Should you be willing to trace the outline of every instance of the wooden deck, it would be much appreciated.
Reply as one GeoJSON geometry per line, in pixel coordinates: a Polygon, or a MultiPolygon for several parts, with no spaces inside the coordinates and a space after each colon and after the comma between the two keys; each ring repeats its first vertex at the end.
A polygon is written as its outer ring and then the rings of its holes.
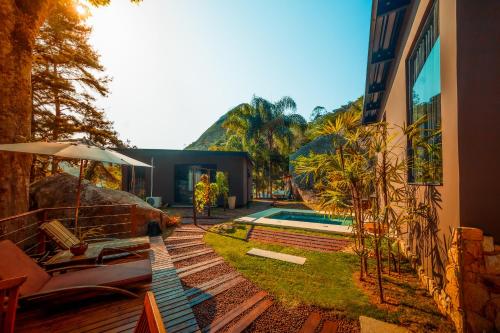
{"type": "Polygon", "coordinates": [[[116,296],[105,296],[72,304],[67,302],[63,304],[46,306],[42,305],[19,311],[16,323],[16,332],[51,332],[55,333],[64,332],[133,332],[141,313],[145,291],[153,290],[166,327],[169,333],[185,333],[198,332],[199,328],[172,262],[161,237],[152,237],[151,242],[151,256],[153,275],[153,283],[138,287],[135,291],[141,296],[133,299],[116,296]]]}

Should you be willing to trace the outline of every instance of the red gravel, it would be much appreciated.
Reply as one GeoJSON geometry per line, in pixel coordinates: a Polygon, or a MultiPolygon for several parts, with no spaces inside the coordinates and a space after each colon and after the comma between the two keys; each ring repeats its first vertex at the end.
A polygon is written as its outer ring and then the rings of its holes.
{"type": "Polygon", "coordinates": [[[175,249],[168,249],[169,254],[171,255],[175,255],[192,252],[198,250],[205,249],[209,248],[208,247],[204,245],[200,245],[198,246],[194,246],[185,248],[175,249]]]}
{"type": "MultiPolygon", "coordinates": [[[[312,311],[316,311],[321,313],[322,321],[317,330],[318,332],[321,328],[325,319],[338,322],[338,333],[354,333],[359,332],[359,326],[357,322],[351,321],[337,316],[331,311],[322,310],[318,308],[301,305],[297,307],[291,308],[285,306],[276,302],[270,307],[243,332],[262,332],[285,333],[298,332],[312,311]]],[[[230,326],[224,328],[227,330],[230,326]]]]}
{"type": "Polygon", "coordinates": [[[204,282],[209,281],[215,278],[235,271],[235,268],[230,267],[227,263],[223,262],[220,264],[212,267],[202,271],[193,274],[182,278],[181,279],[182,284],[184,285],[186,289],[191,288],[195,286],[204,282]]]}
{"type": "Polygon", "coordinates": [[[195,257],[176,262],[174,264],[175,268],[180,268],[198,263],[209,260],[219,257],[216,253],[212,252],[213,253],[210,253],[195,257]]]}
{"type": "Polygon", "coordinates": [[[200,304],[196,305],[193,309],[193,311],[200,327],[202,328],[213,322],[215,320],[223,316],[234,308],[248,299],[258,292],[260,289],[247,280],[241,283],[240,283],[228,290],[200,304]]]}

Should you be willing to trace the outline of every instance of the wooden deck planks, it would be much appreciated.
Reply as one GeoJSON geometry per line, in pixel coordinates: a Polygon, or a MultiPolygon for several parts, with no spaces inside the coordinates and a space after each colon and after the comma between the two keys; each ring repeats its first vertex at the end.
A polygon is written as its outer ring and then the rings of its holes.
{"type": "Polygon", "coordinates": [[[227,331],[227,333],[239,333],[246,329],[250,325],[262,314],[272,305],[272,301],[268,300],[265,300],[261,302],[248,313],[241,318],[238,322],[227,331]]]}
{"type": "Polygon", "coordinates": [[[239,316],[252,307],[268,295],[265,291],[260,291],[249,299],[242,303],[222,317],[216,320],[206,327],[202,329],[202,333],[213,333],[217,332],[222,329],[239,316]]]}
{"type": "Polygon", "coordinates": [[[151,237],[151,248],[154,253],[154,259],[152,263],[153,275],[153,293],[158,294],[157,301],[158,307],[162,316],[166,328],[169,333],[173,333],[180,332],[184,333],[200,331],[193,313],[190,309],[187,297],[184,294],[184,290],[180,280],[176,273],[176,271],[169,254],[161,237],[151,237]],[[180,312],[175,310],[181,308],[182,316],[173,318],[172,314],[180,312]],[[169,320],[164,319],[169,318],[169,320]]]}
{"type": "Polygon", "coordinates": [[[321,315],[317,312],[311,312],[304,324],[300,330],[299,333],[314,333],[319,325],[321,320],[321,315]]]}

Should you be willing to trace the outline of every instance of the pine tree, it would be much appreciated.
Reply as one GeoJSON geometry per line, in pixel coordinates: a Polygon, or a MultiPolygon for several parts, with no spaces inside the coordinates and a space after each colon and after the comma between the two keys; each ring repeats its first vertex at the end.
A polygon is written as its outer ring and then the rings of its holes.
{"type": "MultiPolygon", "coordinates": [[[[104,74],[104,69],[100,62],[99,56],[89,43],[91,28],[85,24],[85,18],[77,13],[74,2],[70,0],[59,0],[36,38],[33,56],[32,78],[33,100],[32,129],[32,140],[47,140],[56,141],[82,136],[91,141],[104,146],[119,146],[123,145],[113,128],[113,123],[107,119],[104,112],[95,105],[96,95],[105,96],[109,93],[108,84],[111,79],[104,74]]],[[[45,175],[47,164],[43,158],[39,158],[32,169],[32,179],[45,175]]],[[[53,160],[51,170],[53,174],[57,169],[57,160],[53,160]]]]}

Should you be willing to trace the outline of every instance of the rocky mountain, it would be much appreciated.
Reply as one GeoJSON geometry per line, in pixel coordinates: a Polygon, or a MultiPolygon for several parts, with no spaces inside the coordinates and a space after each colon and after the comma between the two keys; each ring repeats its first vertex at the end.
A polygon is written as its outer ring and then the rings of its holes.
{"type": "Polygon", "coordinates": [[[222,127],[222,123],[224,122],[227,117],[227,114],[224,114],[213,124],[195,141],[189,145],[184,149],[189,150],[208,150],[210,146],[222,141],[225,139],[225,131],[222,127]]]}

